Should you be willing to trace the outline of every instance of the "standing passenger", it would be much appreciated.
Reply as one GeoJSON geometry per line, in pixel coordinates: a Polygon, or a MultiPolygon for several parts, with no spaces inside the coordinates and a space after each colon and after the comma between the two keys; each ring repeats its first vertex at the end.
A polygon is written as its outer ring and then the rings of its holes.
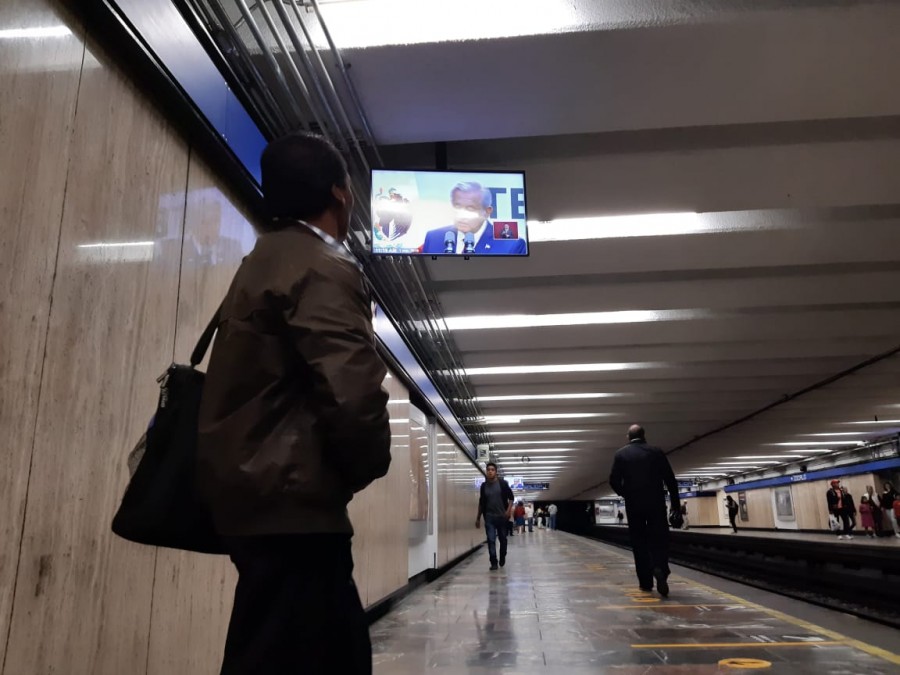
{"type": "Polygon", "coordinates": [[[875,538],[873,511],[868,495],[863,495],[861,498],[859,509],[861,524],[866,534],[871,538],[875,538]]]}
{"type": "Polygon", "coordinates": [[[726,506],[731,527],[733,528],[733,533],[737,533],[738,529],[736,525],[736,519],[739,512],[739,506],[732,496],[728,495],[726,499],[726,506]]]}
{"type": "Polygon", "coordinates": [[[525,506],[525,512],[526,524],[530,533],[534,531],[534,507],[532,503],[527,503],[525,506]]]}
{"type": "Polygon", "coordinates": [[[557,530],[557,515],[558,509],[555,504],[551,504],[548,508],[549,522],[549,526],[551,530],[557,530]]]}
{"type": "Polygon", "coordinates": [[[341,243],[348,233],[353,203],[347,167],[338,151],[322,137],[298,132],[271,142],[261,159],[264,204],[272,219],[237,272],[220,309],[218,331],[207,374],[199,415],[198,483],[239,574],[221,673],[228,675],[298,672],[368,674],[373,669],[368,624],[352,575],[351,526],[346,507],[354,494],[387,473],[391,459],[387,392],[381,387],[387,370],[376,352],[369,299],[360,269],[341,243]]]}
{"type": "Polygon", "coordinates": [[[883,492],[880,499],[881,507],[887,515],[896,537],[900,538],[900,526],[894,505],[898,498],[898,494],[890,482],[883,483],[883,492]]]}
{"type": "Polygon", "coordinates": [[[849,510],[847,506],[844,490],[840,486],[840,480],[832,480],[830,489],[826,492],[826,499],[829,513],[835,517],[841,525],[838,530],[838,539],[852,539],[849,510]]]}
{"type": "Polygon", "coordinates": [[[631,425],[627,435],[629,443],[616,453],[609,481],[615,492],[624,498],[638,581],[641,589],[647,591],[652,590],[654,577],[659,593],[668,597],[669,589],[667,579],[670,573],[668,562],[668,526],[663,487],[668,490],[672,513],[680,514],[680,501],[677,482],[669,462],[662,450],[646,443],[644,429],[639,425],[631,425]]]}

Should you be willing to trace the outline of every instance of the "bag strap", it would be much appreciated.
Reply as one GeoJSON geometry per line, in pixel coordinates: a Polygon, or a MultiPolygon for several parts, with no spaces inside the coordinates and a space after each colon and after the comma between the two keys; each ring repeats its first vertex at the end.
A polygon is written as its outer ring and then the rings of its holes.
{"type": "Polygon", "coordinates": [[[202,362],[211,343],[214,335],[218,328],[220,322],[221,304],[207,326],[201,335],[190,357],[190,363],[191,367],[195,367],[202,362]]]}

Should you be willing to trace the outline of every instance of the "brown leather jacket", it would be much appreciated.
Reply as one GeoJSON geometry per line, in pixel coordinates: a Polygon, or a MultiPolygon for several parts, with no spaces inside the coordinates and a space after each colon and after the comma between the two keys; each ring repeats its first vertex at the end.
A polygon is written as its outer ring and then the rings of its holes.
{"type": "Polygon", "coordinates": [[[223,304],[218,331],[207,373],[199,419],[198,484],[220,534],[232,536],[297,533],[353,533],[346,507],[355,492],[387,473],[391,461],[387,392],[381,387],[387,371],[375,349],[370,307],[361,273],[346,253],[300,224],[262,235],[237,272],[223,304]]]}

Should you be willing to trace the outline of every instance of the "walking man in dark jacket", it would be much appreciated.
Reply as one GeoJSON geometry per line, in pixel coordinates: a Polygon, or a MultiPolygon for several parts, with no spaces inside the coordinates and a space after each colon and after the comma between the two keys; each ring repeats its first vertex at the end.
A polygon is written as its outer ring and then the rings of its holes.
{"type": "Polygon", "coordinates": [[[239,574],[222,669],[223,675],[251,675],[283,673],[371,674],[371,649],[366,618],[352,577],[351,526],[346,507],[354,494],[387,473],[391,460],[387,392],[381,387],[387,371],[375,350],[370,304],[360,269],[341,243],[348,231],[353,200],[346,165],[334,146],[318,136],[296,133],[270,143],[262,157],[262,187],[271,222],[237,272],[221,307],[217,336],[207,374],[199,418],[199,486],[239,574]]]}
{"type": "Polygon", "coordinates": [[[657,589],[662,596],[668,596],[669,590],[667,579],[670,573],[668,562],[668,526],[663,488],[668,489],[672,514],[680,514],[680,503],[677,482],[668,460],[662,451],[646,442],[644,429],[637,424],[628,429],[628,444],[616,452],[609,481],[614,491],[625,499],[626,513],[638,580],[641,590],[652,591],[655,577],[657,589]]]}
{"type": "Polygon", "coordinates": [[[505,566],[507,551],[507,524],[511,516],[514,499],[513,493],[508,483],[497,475],[497,465],[490,461],[486,466],[486,480],[481,486],[475,526],[480,529],[483,516],[490,561],[490,571],[496,571],[500,567],[505,566]],[[499,536],[500,543],[499,560],[496,549],[496,540],[499,536]]]}

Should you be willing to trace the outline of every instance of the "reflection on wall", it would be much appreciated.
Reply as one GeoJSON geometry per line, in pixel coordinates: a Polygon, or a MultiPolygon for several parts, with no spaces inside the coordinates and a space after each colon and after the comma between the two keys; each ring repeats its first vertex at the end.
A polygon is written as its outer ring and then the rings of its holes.
{"type": "Polygon", "coordinates": [[[428,436],[427,429],[413,420],[410,426],[410,441],[409,445],[410,467],[410,488],[409,521],[427,521],[429,516],[430,484],[428,470],[429,466],[428,457],[428,436]]]}

